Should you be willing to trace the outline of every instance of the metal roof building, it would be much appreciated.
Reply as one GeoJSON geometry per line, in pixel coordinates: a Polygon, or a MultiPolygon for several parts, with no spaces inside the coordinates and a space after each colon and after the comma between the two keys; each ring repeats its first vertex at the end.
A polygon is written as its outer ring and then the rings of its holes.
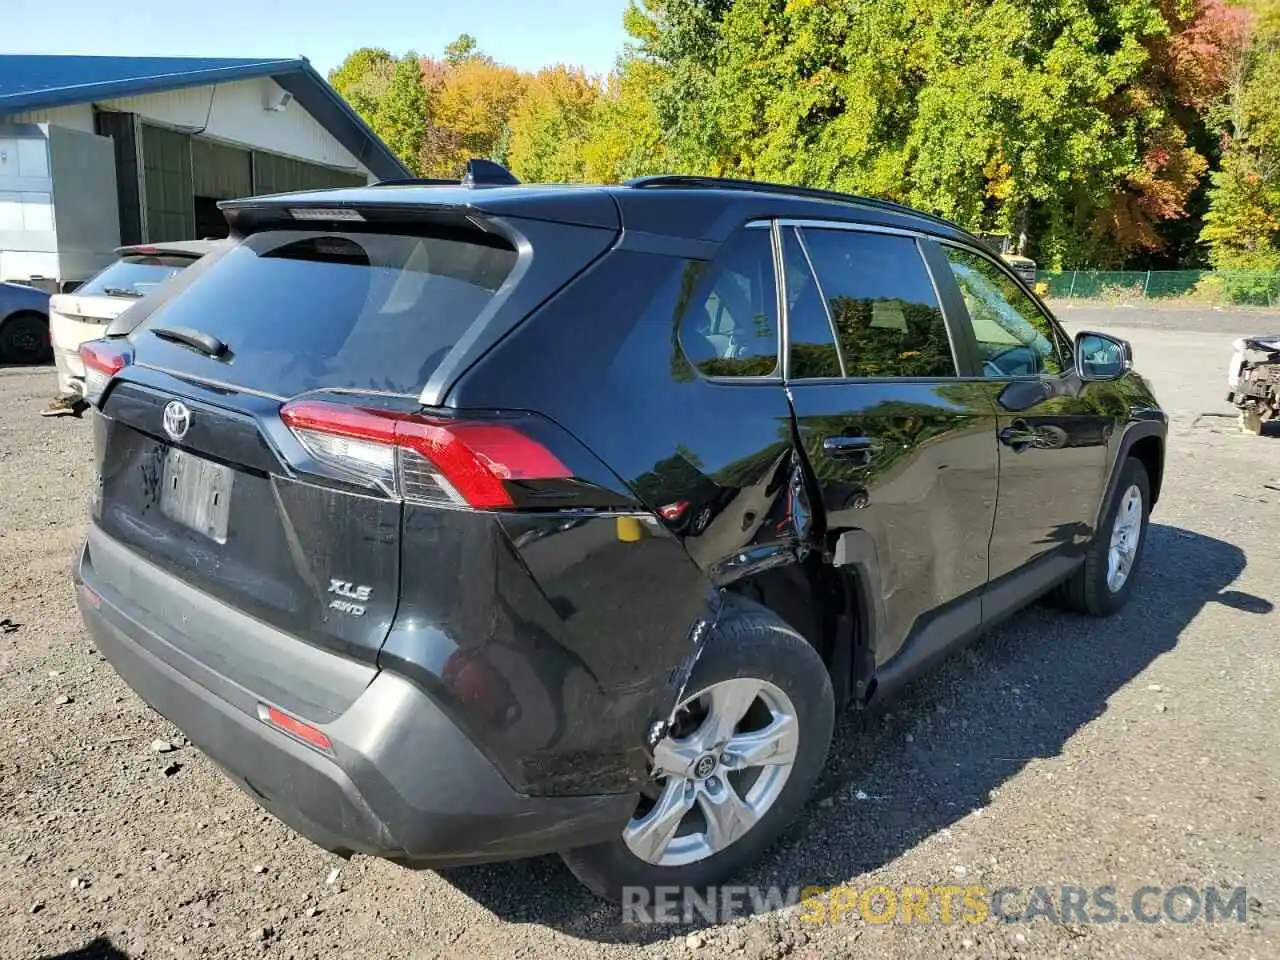
{"type": "Polygon", "coordinates": [[[62,283],[82,279],[104,262],[117,245],[218,236],[225,230],[216,201],[255,194],[361,184],[410,174],[392,152],[305,59],[256,59],[0,55],[0,279],[44,278],[62,283]]]}

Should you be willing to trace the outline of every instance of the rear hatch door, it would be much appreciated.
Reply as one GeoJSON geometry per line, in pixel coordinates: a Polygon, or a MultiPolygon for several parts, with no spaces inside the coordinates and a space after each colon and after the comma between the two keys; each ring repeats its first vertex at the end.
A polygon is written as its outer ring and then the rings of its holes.
{"type": "MultiPolygon", "coordinates": [[[[104,532],[188,583],[300,639],[373,663],[395,615],[399,593],[402,502],[393,486],[378,478],[382,449],[332,434],[306,444],[280,417],[288,403],[324,410],[353,405],[394,418],[420,412],[422,387],[450,354],[478,339],[477,326],[515,322],[525,311],[512,287],[530,285],[532,251],[509,217],[500,229],[473,217],[393,224],[267,222],[151,312],[143,315],[129,336],[134,361],[117,374],[102,398],[98,438],[101,485],[95,500],[95,520],[104,532]]],[[[614,233],[593,228],[585,263],[547,257],[535,287],[556,288],[607,247],[614,233]]],[[[181,629],[184,612],[157,605],[144,612],[154,621],[181,629]]]]}

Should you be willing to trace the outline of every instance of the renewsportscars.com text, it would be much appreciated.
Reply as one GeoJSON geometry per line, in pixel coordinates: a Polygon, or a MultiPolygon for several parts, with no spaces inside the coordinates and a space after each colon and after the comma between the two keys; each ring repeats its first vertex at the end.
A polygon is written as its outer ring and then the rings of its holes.
{"type": "Polygon", "coordinates": [[[743,916],[797,907],[800,921],[814,925],[852,922],[934,924],[1029,923],[1038,919],[1067,924],[1246,922],[1248,897],[1245,887],[1144,886],[1125,891],[1109,885],[1093,887],[1074,885],[1020,887],[969,885],[832,887],[808,886],[726,886],[697,889],[681,887],[624,887],[622,900],[623,922],[636,924],[725,923],[743,916]]]}

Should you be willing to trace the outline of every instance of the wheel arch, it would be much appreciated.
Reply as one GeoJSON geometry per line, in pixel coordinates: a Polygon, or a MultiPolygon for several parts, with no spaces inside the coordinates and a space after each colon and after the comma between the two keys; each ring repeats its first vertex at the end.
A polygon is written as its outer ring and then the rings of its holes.
{"type": "Polygon", "coordinates": [[[1147,473],[1150,486],[1152,507],[1158,502],[1162,484],[1164,468],[1165,448],[1164,437],[1152,434],[1135,439],[1126,451],[1126,458],[1133,458],[1141,462],[1147,473]]]}
{"type": "Polygon", "coordinates": [[[33,316],[48,324],[49,320],[48,314],[35,308],[27,307],[24,307],[14,310],[0,318],[0,329],[12,320],[21,318],[25,316],[33,316]]]}
{"type": "Polygon", "coordinates": [[[838,709],[853,700],[862,702],[869,696],[873,670],[870,641],[874,625],[869,599],[871,585],[855,565],[835,566],[813,551],[803,561],[763,571],[724,587],[728,597],[739,597],[763,607],[802,636],[818,653],[827,667],[838,709]]]}
{"type": "Polygon", "coordinates": [[[1103,495],[1099,501],[1093,529],[1098,530],[1104,522],[1119,492],[1117,488],[1124,465],[1131,457],[1142,463],[1147,472],[1151,489],[1152,507],[1158,499],[1163,480],[1167,427],[1167,421],[1162,415],[1158,418],[1130,421],[1116,448],[1116,453],[1109,466],[1109,472],[1103,495]]]}

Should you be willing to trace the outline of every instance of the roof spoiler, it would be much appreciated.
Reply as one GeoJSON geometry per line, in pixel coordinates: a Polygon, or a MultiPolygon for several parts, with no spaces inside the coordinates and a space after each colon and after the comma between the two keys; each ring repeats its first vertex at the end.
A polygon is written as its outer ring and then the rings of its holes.
{"type": "Polygon", "coordinates": [[[479,158],[473,158],[467,162],[465,176],[460,180],[429,178],[399,178],[378,181],[374,186],[414,185],[418,186],[445,185],[472,187],[509,186],[519,185],[520,181],[502,165],[490,160],[479,158]]]}

